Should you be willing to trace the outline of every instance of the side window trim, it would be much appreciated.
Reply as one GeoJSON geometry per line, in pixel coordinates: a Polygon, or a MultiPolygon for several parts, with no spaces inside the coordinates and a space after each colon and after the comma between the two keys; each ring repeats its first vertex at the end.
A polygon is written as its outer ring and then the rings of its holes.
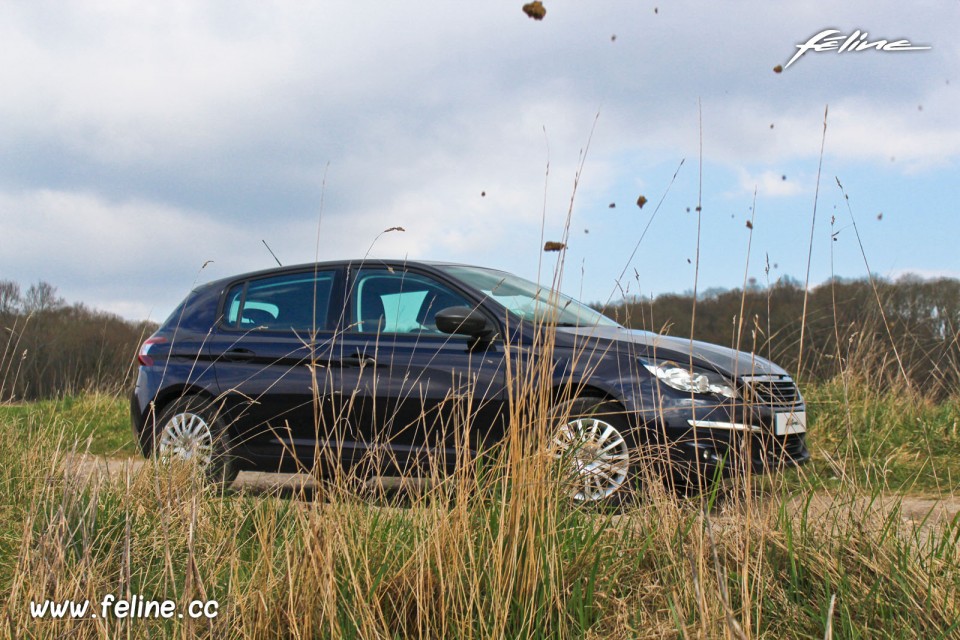
{"type": "Polygon", "coordinates": [[[250,281],[248,280],[244,282],[244,283],[237,311],[237,316],[234,328],[238,330],[242,329],[241,325],[242,321],[242,314],[245,304],[250,281]]]}
{"type": "Polygon", "coordinates": [[[239,329],[241,314],[245,300],[249,280],[238,280],[227,284],[224,288],[221,294],[221,300],[218,307],[217,322],[217,326],[222,329],[231,330],[235,330],[239,329]],[[236,312],[236,318],[230,322],[231,308],[231,294],[238,286],[242,286],[236,312]]]}

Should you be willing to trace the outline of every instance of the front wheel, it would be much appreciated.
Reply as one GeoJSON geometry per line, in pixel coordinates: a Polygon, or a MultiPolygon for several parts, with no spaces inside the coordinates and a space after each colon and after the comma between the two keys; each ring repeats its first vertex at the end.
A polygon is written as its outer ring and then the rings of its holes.
{"type": "Polygon", "coordinates": [[[230,484],[239,473],[236,464],[230,453],[230,443],[217,408],[210,400],[197,396],[180,397],[165,408],[156,423],[155,444],[155,453],[160,460],[176,460],[195,463],[203,472],[206,479],[221,488],[230,484]]]}
{"type": "Polygon", "coordinates": [[[551,423],[554,434],[552,445],[553,455],[560,465],[560,473],[565,491],[576,503],[624,504],[631,493],[631,485],[635,476],[631,462],[630,429],[622,408],[617,403],[591,398],[577,398],[557,405],[551,412],[551,423]]]}

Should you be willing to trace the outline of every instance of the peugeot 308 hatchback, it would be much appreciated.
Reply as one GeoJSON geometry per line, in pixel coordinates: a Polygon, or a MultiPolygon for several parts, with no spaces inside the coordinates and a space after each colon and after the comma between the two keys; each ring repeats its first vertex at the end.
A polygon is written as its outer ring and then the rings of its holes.
{"type": "Polygon", "coordinates": [[[508,429],[530,428],[510,422],[510,403],[522,396],[510,391],[524,367],[537,367],[536,381],[550,395],[549,443],[571,477],[570,495],[578,501],[604,501],[625,493],[645,456],[656,455],[664,471],[694,486],[738,468],[761,473],[802,464],[810,458],[805,442],[806,416],[803,398],[788,373],[767,359],[719,346],[628,329],[580,303],[527,280],[493,269],[453,264],[366,260],[309,264],[244,274],[209,283],[194,289],[139,350],[139,373],[131,401],[133,429],[144,455],[197,460],[215,482],[229,482],[239,470],[309,470],[376,460],[398,470],[431,461],[453,466],[459,451],[475,452],[502,439],[508,429]]]}

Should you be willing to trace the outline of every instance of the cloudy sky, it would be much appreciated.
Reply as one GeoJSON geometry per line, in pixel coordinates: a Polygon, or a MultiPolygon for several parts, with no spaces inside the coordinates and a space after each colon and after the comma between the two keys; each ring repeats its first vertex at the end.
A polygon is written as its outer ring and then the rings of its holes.
{"type": "Polygon", "coordinates": [[[804,281],[809,260],[811,282],[876,273],[960,276],[960,172],[960,2],[851,2],[545,0],[546,19],[530,20],[518,1],[294,2],[74,2],[31,0],[0,4],[0,279],[55,284],[64,298],[137,319],[161,320],[195,283],[276,264],[261,242],[266,240],[284,264],[363,256],[455,260],[501,268],[548,282],[558,256],[540,251],[545,240],[567,240],[563,289],[588,301],[693,289],[700,288],[741,286],[746,275],[762,283],[786,276],[804,281]],[[803,42],[825,29],[932,47],[924,51],[809,51],[778,75],[803,42]]]}

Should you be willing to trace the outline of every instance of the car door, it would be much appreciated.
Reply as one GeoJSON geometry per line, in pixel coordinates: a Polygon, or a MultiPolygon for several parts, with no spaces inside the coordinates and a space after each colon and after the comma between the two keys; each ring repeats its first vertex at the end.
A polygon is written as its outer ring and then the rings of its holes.
{"type": "Polygon", "coordinates": [[[479,303],[464,291],[432,274],[403,267],[362,267],[353,273],[349,304],[351,325],[341,336],[342,357],[351,356],[362,363],[352,417],[376,463],[402,468],[431,458],[448,467],[454,465],[456,449],[475,449],[479,441],[502,431],[503,407],[506,397],[503,347],[499,340],[479,345],[468,336],[444,334],[436,327],[435,316],[440,310],[455,306],[477,307],[479,303]]]}
{"type": "Polygon", "coordinates": [[[231,428],[234,450],[260,466],[275,467],[311,468],[320,453],[333,463],[341,450],[328,444],[345,440],[348,406],[341,399],[342,380],[340,363],[333,356],[338,320],[342,315],[344,272],[338,267],[276,274],[236,283],[228,290],[223,303],[222,321],[210,339],[210,347],[220,392],[231,428]]]}

